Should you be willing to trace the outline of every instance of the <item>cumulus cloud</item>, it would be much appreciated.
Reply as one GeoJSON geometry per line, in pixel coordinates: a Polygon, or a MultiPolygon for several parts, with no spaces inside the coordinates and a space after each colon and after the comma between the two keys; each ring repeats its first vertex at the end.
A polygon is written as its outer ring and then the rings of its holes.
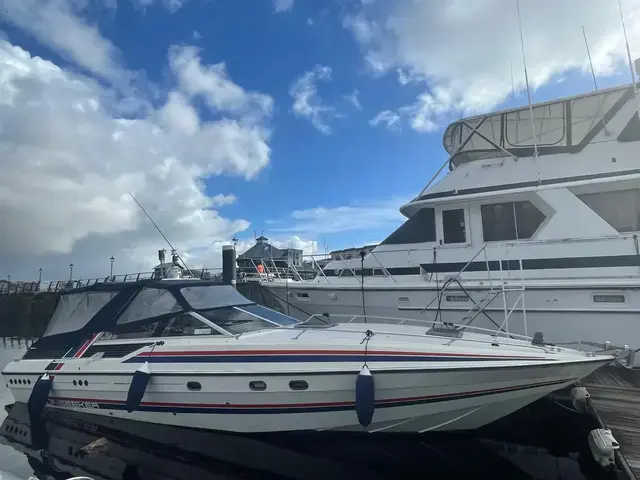
{"type": "Polygon", "coordinates": [[[358,89],[354,89],[352,93],[348,95],[344,95],[343,98],[354,107],[359,110],[363,110],[359,99],[359,95],[360,93],[358,89]]]}
{"type": "MultiPolygon", "coordinates": [[[[221,90],[205,86],[198,90],[181,87],[190,85],[180,65],[173,65],[177,85],[162,105],[134,118],[120,116],[122,96],[116,91],[90,78],[65,70],[6,41],[0,40],[0,154],[3,170],[0,180],[0,240],[0,277],[34,278],[39,266],[48,278],[64,277],[67,263],[74,262],[74,276],[94,276],[107,272],[109,256],[115,255],[117,271],[148,270],[156,249],[166,245],[126,192],[131,191],[181,252],[194,264],[218,262],[220,246],[250,225],[245,219],[227,219],[216,210],[236,201],[234,194],[207,195],[203,178],[224,173],[252,179],[270,162],[269,132],[255,115],[239,113],[252,101],[250,93],[229,98],[228,91],[245,92],[225,75],[221,90]],[[204,120],[190,102],[193,94],[207,95],[207,103],[231,114],[212,121],[204,120]],[[215,99],[216,91],[223,97],[215,99]]],[[[213,68],[192,59],[188,66],[199,72],[209,72],[213,68]]]]}
{"type": "Polygon", "coordinates": [[[372,230],[379,229],[391,231],[405,219],[399,211],[399,207],[411,199],[402,197],[393,197],[382,200],[361,201],[335,207],[318,207],[293,211],[285,219],[273,220],[270,230],[274,232],[300,235],[305,238],[317,238],[323,235],[338,233],[359,231],[368,233],[372,230]],[[282,224],[287,226],[278,226],[282,224]]]}
{"type": "Polygon", "coordinates": [[[304,73],[295,80],[290,89],[290,94],[293,98],[293,111],[295,115],[309,120],[316,129],[325,134],[331,133],[331,129],[328,124],[329,120],[336,117],[337,113],[335,107],[325,104],[319,96],[317,88],[317,82],[324,81],[331,81],[331,76],[332,70],[329,66],[315,65],[312,70],[304,73]]]}
{"type": "Polygon", "coordinates": [[[101,35],[97,28],[75,13],[73,9],[78,10],[84,4],[70,0],[49,1],[45,0],[3,0],[0,10],[0,18],[23,30],[40,42],[45,44],[62,56],[90,72],[106,79],[112,80],[124,76],[125,72],[118,63],[119,52],[115,46],[101,35]]]}
{"type": "Polygon", "coordinates": [[[212,65],[202,65],[199,48],[191,46],[173,46],[170,50],[170,67],[178,79],[181,89],[190,95],[202,97],[209,106],[216,110],[228,113],[270,115],[274,100],[269,96],[258,92],[248,92],[230,79],[224,63],[219,63],[212,65]]]}
{"type": "MultiPolygon", "coordinates": [[[[512,89],[510,63],[514,66],[514,81],[516,90],[523,90],[525,84],[522,63],[516,6],[514,0],[456,0],[445,2],[399,0],[392,2],[353,2],[349,11],[343,18],[343,25],[352,32],[361,47],[366,64],[375,76],[395,71],[400,84],[415,83],[425,85],[425,91],[412,103],[392,112],[418,131],[431,131],[454,117],[476,113],[495,107],[509,95],[512,89]]],[[[583,25],[589,37],[594,67],[598,75],[608,75],[625,68],[625,50],[617,3],[598,0],[557,0],[544,8],[538,0],[521,0],[521,8],[526,54],[531,85],[534,89],[573,69],[583,70],[587,74],[588,62],[581,30],[583,25]]],[[[633,52],[640,52],[640,0],[625,0],[624,4],[628,34],[633,52]]],[[[398,121],[387,122],[394,116],[386,114],[373,125],[385,123],[393,128],[398,128],[398,121]]]]}
{"type": "Polygon", "coordinates": [[[278,13],[292,10],[294,4],[294,0],[273,0],[273,4],[275,12],[278,13]]]}

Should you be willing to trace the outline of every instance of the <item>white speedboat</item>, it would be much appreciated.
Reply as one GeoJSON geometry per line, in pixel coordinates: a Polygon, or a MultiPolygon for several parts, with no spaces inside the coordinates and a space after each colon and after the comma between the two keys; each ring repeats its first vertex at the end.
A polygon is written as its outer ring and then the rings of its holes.
{"type": "MultiPolygon", "coordinates": [[[[362,259],[352,252],[333,252],[331,261],[311,280],[269,278],[260,283],[280,304],[282,310],[302,320],[313,314],[362,314],[364,303],[368,314],[393,317],[460,322],[464,317],[471,318],[476,303],[484,303],[484,313],[473,320],[476,326],[487,328],[505,321],[503,302],[493,294],[491,283],[501,278],[510,285],[516,283],[527,291],[526,318],[532,330],[543,331],[549,341],[566,343],[579,339],[596,343],[606,339],[617,345],[629,343],[635,348],[640,348],[640,242],[640,170],[636,164],[640,138],[639,104],[631,84],[532,106],[533,123],[528,106],[455,121],[446,129],[443,140],[450,172],[440,177],[439,170],[421,193],[399,209],[408,219],[362,259]],[[447,280],[456,275],[458,281],[451,284],[439,302],[435,301],[447,280]]],[[[510,321],[513,333],[525,333],[522,329],[523,312],[515,312],[510,321]]],[[[512,305],[518,294],[512,289],[507,294],[512,305]]]]}
{"type": "Polygon", "coordinates": [[[17,402],[28,403],[31,413],[37,416],[45,406],[161,424],[246,433],[312,430],[330,430],[383,432],[417,432],[476,428],[506,415],[558,389],[569,386],[615,358],[553,346],[537,339],[514,338],[507,333],[483,334],[450,325],[414,326],[364,322],[335,324],[327,317],[303,323],[249,301],[233,288],[204,280],[144,280],[136,283],[103,283],[63,293],[44,337],[32,345],[23,358],[9,363],[2,372],[17,402]]]}

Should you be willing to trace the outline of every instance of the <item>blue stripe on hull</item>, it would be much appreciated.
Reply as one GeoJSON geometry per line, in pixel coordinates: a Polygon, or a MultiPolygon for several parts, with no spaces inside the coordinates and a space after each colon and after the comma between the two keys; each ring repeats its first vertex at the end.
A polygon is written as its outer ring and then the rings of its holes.
{"type": "MultiPolygon", "coordinates": [[[[216,405],[208,406],[204,405],[190,406],[182,404],[149,404],[150,402],[143,402],[135,411],[146,412],[169,413],[202,414],[285,414],[308,413],[318,413],[344,411],[355,411],[355,403],[342,403],[334,405],[313,405],[309,406],[303,405],[298,406],[270,407],[266,405],[262,407],[246,407],[220,406],[216,405]]],[[[564,384],[575,379],[564,379],[550,382],[546,382],[473,392],[468,392],[403,399],[380,400],[376,401],[376,408],[388,408],[412,406],[473,398],[551,386],[564,384]]],[[[97,404],[101,410],[126,410],[126,405],[124,401],[117,403],[87,400],[97,404]]],[[[55,405],[53,397],[49,403],[55,405]]]]}
{"type": "MultiPolygon", "coordinates": [[[[483,357],[420,356],[382,355],[277,355],[222,355],[200,356],[147,356],[143,354],[126,360],[122,363],[140,363],[144,362],[155,363],[265,363],[288,362],[356,362],[360,363],[369,362],[442,362],[451,361],[455,362],[464,361],[500,361],[523,360],[532,361],[532,359],[483,357]]],[[[539,360],[548,360],[544,357],[539,360]]]]}

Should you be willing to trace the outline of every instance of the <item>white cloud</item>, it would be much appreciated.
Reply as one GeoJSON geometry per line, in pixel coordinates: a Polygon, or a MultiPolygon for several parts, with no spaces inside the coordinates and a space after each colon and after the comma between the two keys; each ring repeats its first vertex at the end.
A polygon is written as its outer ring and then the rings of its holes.
{"type": "Polygon", "coordinates": [[[331,129],[328,124],[329,120],[338,116],[334,107],[324,104],[318,93],[316,83],[320,81],[330,81],[332,71],[329,66],[315,65],[311,71],[306,72],[295,80],[289,91],[294,100],[293,107],[293,111],[295,115],[309,120],[316,129],[325,134],[331,133],[331,129]]]}
{"type": "Polygon", "coordinates": [[[75,13],[73,9],[79,9],[83,4],[73,0],[46,1],[42,0],[4,0],[0,9],[0,18],[20,28],[64,57],[90,72],[103,78],[113,80],[124,75],[124,71],[119,65],[117,60],[119,55],[117,48],[108,40],[103,37],[95,26],[91,25],[75,13]]]}
{"type": "MultiPolygon", "coordinates": [[[[250,225],[245,219],[226,219],[215,209],[236,201],[233,194],[207,195],[202,178],[225,173],[250,178],[258,174],[269,162],[268,130],[253,115],[243,116],[235,106],[242,103],[228,100],[228,90],[244,92],[225,75],[219,99],[215,98],[216,90],[204,90],[211,105],[223,105],[235,115],[210,122],[201,118],[190,102],[190,92],[179,89],[169,93],[165,104],[142,115],[120,117],[120,96],[100,83],[65,70],[5,41],[0,40],[0,157],[2,161],[0,180],[0,223],[8,228],[0,228],[0,277],[36,278],[38,268],[43,267],[46,278],[65,278],[69,261],[74,263],[74,276],[96,276],[108,273],[108,256],[115,255],[117,272],[148,270],[153,264],[156,249],[166,245],[126,192],[131,190],[179,250],[189,258],[190,266],[218,262],[220,246],[250,225]]],[[[197,63],[202,71],[210,71],[212,67],[197,63]]],[[[146,101],[135,97],[133,103],[146,101]]]]}
{"type": "Polygon", "coordinates": [[[151,6],[157,4],[161,5],[167,9],[170,13],[174,13],[178,10],[183,7],[187,0],[132,0],[133,4],[138,8],[144,9],[151,6]]]}
{"type": "Polygon", "coordinates": [[[390,130],[395,131],[399,131],[400,127],[399,125],[401,118],[399,114],[395,112],[389,110],[385,110],[378,113],[374,118],[369,121],[370,125],[377,126],[383,124],[390,130]]]}
{"type": "Polygon", "coordinates": [[[362,111],[362,107],[359,100],[359,93],[360,93],[358,89],[354,89],[352,93],[348,95],[344,95],[343,98],[357,109],[362,111]]]}
{"type": "Polygon", "coordinates": [[[249,113],[259,116],[268,115],[272,112],[273,101],[271,97],[257,92],[247,92],[240,86],[230,80],[224,63],[219,63],[212,65],[202,65],[199,48],[191,46],[175,46],[170,49],[170,67],[178,79],[181,89],[192,96],[201,96],[211,108],[228,113],[237,113],[245,115],[249,113]]]}
{"type": "Polygon", "coordinates": [[[399,211],[400,206],[410,199],[398,196],[383,200],[363,201],[336,207],[319,207],[294,211],[286,218],[273,222],[270,231],[300,235],[306,238],[318,238],[323,235],[357,231],[368,232],[373,229],[388,229],[389,233],[405,219],[399,211]],[[285,222],[286,226],[278,227],[278,225],[285,222]]]}
{"type": "Polygon", "coordinates": [[[294,0],[273,0],[274,10],[278,13],[292,10],[294,4],[294,0]]]}
{"type": "MultiPolygon", "coordinates": [[[[455,0],[444,2],[399,0],[392,2],[370,2],[366,5],[354,3],[343,19],[344,26],[351,30],[361,46],[366,63],[375,75],[396,72],[400,84],[423,83],[426,89],[414,103],[398,109],[395,113],[419,131],[431,131],[454,118],[493,108],[511,93],[510,63],[514,66],[514,81],[517,90],[523,90],[525,85],[520,48],[516,4],[514,0],[455,0]]],[[[537,0],[520,0],[527,62],[532,87],[536,88],[573,69],[581,69],[588,75],[588,62],[581,29],[584,24],[589,39],[595,70],[600,75],[608,75],[626,68],[624,43],[616,1],[604,2],[600,0],[557,0],[544,6],[537,0]]],[[[640,55],[640,0],[624,0],[627,27],[632,51],[640,55]]]]}

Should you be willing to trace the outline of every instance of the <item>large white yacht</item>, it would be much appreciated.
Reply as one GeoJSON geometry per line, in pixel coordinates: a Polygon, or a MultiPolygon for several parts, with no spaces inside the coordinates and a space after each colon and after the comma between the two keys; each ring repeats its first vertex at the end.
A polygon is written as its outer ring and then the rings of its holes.
{"type": "Polygon", "coordinates": [[[640,124],[637,99],[632,84],[606,90],[460,120],[447,127],[443,141],[448,157],[449,172],[433,185],[431,181],[417,197],[399,209],[409,219],[364,258],[333,260],[313,280],[270,278],[260,284],[292,315],[302,319],[311,314],[363,314],[397,317],[469,323],[479,327],[502,326],[508,318],[510,332],[525,333],[522,318],[525,314],[531,331],[544,331],[547,340],[558,342],[610,340],[614,344],[640,347],[640,252],[638,236],[640,229],[640,124]]]}

